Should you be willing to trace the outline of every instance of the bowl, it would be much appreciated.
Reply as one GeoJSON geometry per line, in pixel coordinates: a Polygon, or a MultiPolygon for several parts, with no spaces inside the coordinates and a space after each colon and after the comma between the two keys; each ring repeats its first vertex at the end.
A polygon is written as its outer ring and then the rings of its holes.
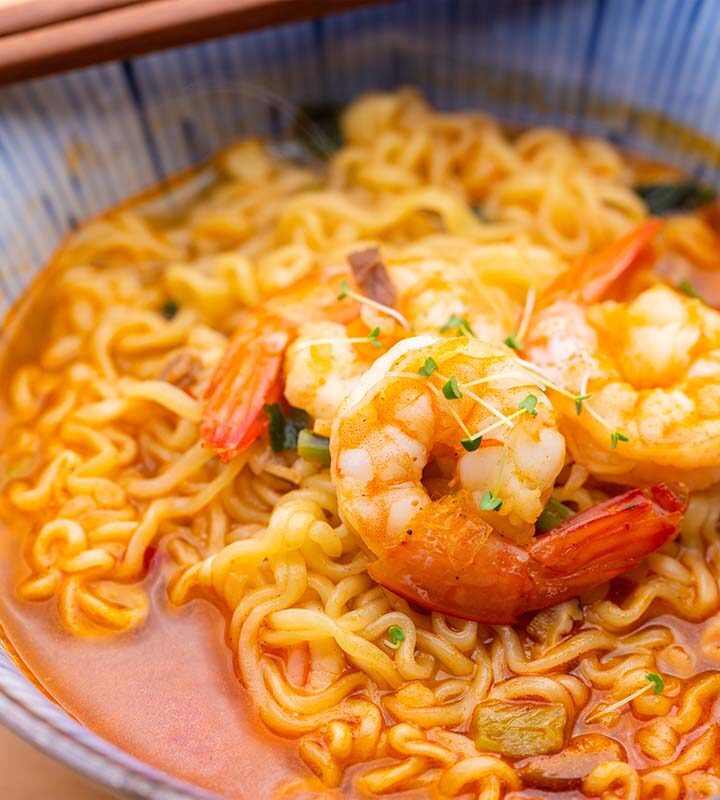
{"type": "MultiPolygon", "coordinates": [[[[432,103],[444,108],[478,107],[515,126],[553,124],[575,132],[606,137],[618,146],[671,162],[691,174],[717,184],[720,171],[720,11],[714,0],[656,0],[652,3],[617,0],[406,0],[105,65],[0,90],[0,313],[5,314],[67,233],[79,222],[202,160],[231,140],[249,133],[285,137],[300,106],[342,104],[364,91],[418,85],[432,103]]],[[[18,664],[9,641],[0,646],[0,721],[36,746],[107,788],[127,796],[165,800],[214,797],[138,760],[80,725],[39,689],[18,664]]]]}

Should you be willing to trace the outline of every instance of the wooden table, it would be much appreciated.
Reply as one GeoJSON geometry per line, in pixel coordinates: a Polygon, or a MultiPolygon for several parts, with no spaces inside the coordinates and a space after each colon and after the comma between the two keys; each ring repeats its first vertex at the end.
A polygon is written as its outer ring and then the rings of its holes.
{"type": "Polygon", "coordinates": [[[28,745],[0,725],[0,799],[5,800],[73,800],[113,800],[114,796],[94,787],[87,781],[28,745]]]}

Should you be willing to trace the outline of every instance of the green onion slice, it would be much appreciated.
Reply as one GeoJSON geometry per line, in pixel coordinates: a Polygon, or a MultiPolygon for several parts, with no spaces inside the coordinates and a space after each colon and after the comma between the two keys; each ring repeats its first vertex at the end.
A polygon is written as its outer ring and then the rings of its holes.
{"type": "Polygon", "coordinates": [[[574,516],[575,512],[566,505],[556,499],[551,497],[546,504],[545,508],[536,521],[536,528],[539,533],[546,533],[559,525],[568,518],[574,516]]]}
{"type": "Polygon", "coordinates": [[[297,440],[297,447],[299,455],[305,460],[325,466],[330,466],[330,461],[329,438],[317,435],[306,428],[299,432],[297,440]]]}

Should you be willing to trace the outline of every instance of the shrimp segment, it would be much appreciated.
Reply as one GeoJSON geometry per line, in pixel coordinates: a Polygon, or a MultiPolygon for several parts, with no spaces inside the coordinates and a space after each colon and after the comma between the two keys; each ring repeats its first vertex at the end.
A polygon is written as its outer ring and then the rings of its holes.
{"type": "Polygon", "coordinates": [[[279,379],[285,350],[290,338],[289,332],[280,320],[272,317],[250,318],[250,322],[236,331],[208,387],[200,431],[205,443],[217,453],[222,460],[227,460],[250,445],[267,427],[267,418],[263,413],[264,405],[278,400],[282,393],[282,386],[279,379]]]}
{"type": "Polygon", "coordinates": [[[676,532],[681,505],[669,490],[658,486],[647,496],[637,489],[579,515],[542,538],[534,538],[535,523],[550,495],[565,458],[564,438],[558,432],[552,407],[531,374],[506,351],[462,337],[444,341],[419,337],[401,342],[375,363],[341,407],[332,428],[331,447],[333,479],[343,520],[358,533],[377,558],[368,569],[377,582],[427,608],[486,622],[508,623],[525,611],[536,610],[580,593],[635,565],[637,561],[667,541],[676,532]]]}
{"type": "Polygon", "coordinates": [[[608,500],[570,519],[547,534],[535,538],[527,548],[519,547],[497,533],[488,524],[476,519],[472,502],[468,496],[461,493],[444,498],[428,513],[421,512],[412,522],[412,533],[367,568],[372,577],[384,587],[424,608],[485,623],[512,624],[524,613],[538,610],[574,597],[632,568],[675,535],[684,505],[666,486],[660,484],[645,492],[635,489],[608,500]]]}
{"type": "Polygon", "coordinates": [[[585,304],[601,300],[613,284],[637,264],[661,226],[661,220],[651,219],[632,230],[624,236],[582,259],[570,269],[560,275],[547,291],[545,299],[558,297],[569,298],[585,304]]]}
{"type": "Polygon", "coordinates": [[[245,449],[265,431],[269,422],[264,414],[264,406],[277,401],[283,394],[282,368],[288,344],[296,338],[299,327],[310,315],[344,324],[358,317],[359,307],[355,301],[337,303],[337,293],[341,280],[352,280],[346,267],[329,267],[316,273],[250,311],[234,334],[207,388],[200,432],[205,443],[225,462],[245,449]]]}
{"type": "Polygon", "coordinates": [[[699,490],[720,481],[720,313],[694,298],[687,297],[659,283],[637,295],[631,302],[585,303],[571,296],[556,300],[536,313],[525,341],[524,355],[565,392],[550,392],[572,457],[602,479],[628,485],[649,485],[661,480],[699,490]],[[574,403],[571,395],[584,396],[584,405],[574,403]]]}

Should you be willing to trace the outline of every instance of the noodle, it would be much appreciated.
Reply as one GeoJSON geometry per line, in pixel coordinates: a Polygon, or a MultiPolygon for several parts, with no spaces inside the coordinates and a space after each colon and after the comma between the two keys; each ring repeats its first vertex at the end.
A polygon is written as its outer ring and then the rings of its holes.
{"type": "MultiPolygon", "coordinates": [[[[225,464],[202,446],[199,433],[203,393],[245,308],[363,246],[378,244],[401,280],[421,263],[482,288],[480,303],[516,320],[529,289],[543,290],[575,259],[624,234],[647,214],[632,188],[632,167],[608,144],[542,129],[511,136],[486,116],[432,112],[412,91],[360,99],[345,115],[346,143],[323,172],[283,161],[258,141],[243,141],[213,162],[217,182],[179,218],[168,221],[139,205],[127,206],[81,228],[60,252],[43,292],[53,291],[53,308],[40,352],[16,365],[8,385],[9,424],[3,443],[4,501],[24,522],[26,559],[17,592],[25,601],[55,600],[64,626],[81,637],[123,633],[143,625],[151,608],[141,581],[158,548],[168,555],[169,596],[175,605],[209,597],[227,611],[229,640],[241,678],[269,729],[296,739],[301,759],[326,787],[341,786],[350,767],[357,790],[380,794],[421,788],[438,797],[508,798],[525,785],[518,765],[477,749],[471,733],[473,712],[480,701],[539,701],[560,708],[573,735],[601,732],[623,743],[626,757],[597,764],[576,785],[586,796],[636,798],[709,797],[720,793],[719,730],[711,709],[720,692],[719,488],[693,493],[680,537],[614,584],[536,614],[524,625],[495,627],[420,611],[376,584],[367,574],[368,552],[340,518],[329,470],[269,449],[264,439],[225,464]],[[647,672],[666,676],[663,695],[643,694],[604,715],[602,711],[646,685],[647,672]],[[393,625],[405,634],[398,644],[386,638],[393,625]],[[176,314],[163,313],[169,297],[180,307],[176,314]]],[[[678,218],[666,227],[664,245],[704,264],[713,238],[700,218],[678,218]]],[[[555,491],[557,499],[585,510],[603,495],[576,463],[555,491]]],[[[415,315],[430,313],[416,297],[415,315]]]]}

